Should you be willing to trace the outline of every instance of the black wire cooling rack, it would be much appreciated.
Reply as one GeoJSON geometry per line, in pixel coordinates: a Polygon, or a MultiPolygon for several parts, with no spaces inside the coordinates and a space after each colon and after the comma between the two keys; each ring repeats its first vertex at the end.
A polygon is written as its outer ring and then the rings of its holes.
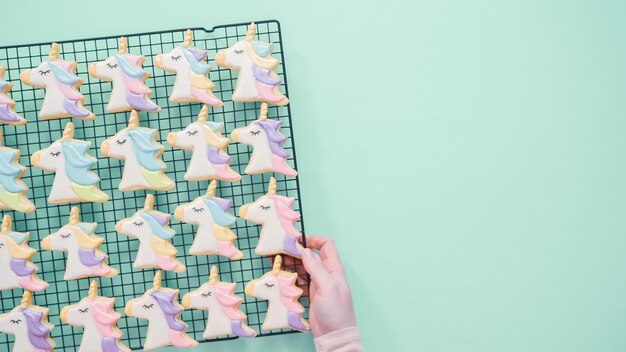
{"type": "MultiPolygon", "coordinates": [[[[99,159],[94,171],[101,177],[100,188],[112,197],[104,204],[80,203],[81,221],[98,223],[97,234],[107,239],[101,248],[109,254],[108,263],[121,272],[115,278],[99,278],[100,296],[116,297],[115,309],[122,313],[125,302],[144,293],[152,284],[154,270],[132,269],[132,264],[139,242],[115,233],[115,222],[142,208],[146,193],[155,193],[155,209],[172,215],[177,205],[190,201],[206,192],[208,182],[186,182],[183,178],[191,153],[169,147],[165,141],[168,132],[181,129],[196,119],[201,107],[198,103],[171,103],[168,98],[176,75],[154,68],[152,58],[158,54],[168,52],[183,42],[185,29],[180,29],[75,40],[59,41],[61,58],[77,62],[77,75],[84,80],[79,90],[85,97],[85,107],[96,115],[95,121],[80,121],[75,119],[39,120],[37,115],[44,95],[43,90],[25,86],[19,80],[19,73],[47,59],[51,42],[0,47],[0,65],[7,68],[5,79],[15,84],[10,95],[17,103],[16,110],[29,121],[23,126],[3,125],[3,145],[21,150],[20,163],[28,168],[23,180],[29,187],[27,195],[37,206],[36,212],[28,214],[4,211],[14,217],[14,231],[29,231],[31,235],[29,245],[39,251],[32,261],[40,267],[39,276],[51,285],[45,292],[34,294],[34,304],[50,308],[49,321],[56,326],[51,333],[59,351],[75,351],[81,342],[82,330],[60,322],[58,314],[64,306],[78,301],[87,294],[90,279],[64,281],[65,253],[40,251],[39,240],[67,223],[71,205],[55,205],[47,202],[54,175],[31,166],[30,155],[60,138],[65,124],[71,121],[76,125],[75,138],[92,142],[90,153],[99,159]],[[106,114],[105,109],[111,90],[111,83],[92,78],[87,73],[88,63],[104,60],[117,50],[120,36],[127,36],[129,53],[145,55],[144,67],[151,75],[145,83],[153,91],[152,100],[164,110],[157,114],[140,113],[140,126],[159,129],[158,141],[166,146],[163,159],[167,165],[166,174],[176,182],[176,188],[167,192],[120,192],[117,187],[120,181],[123,161],[102,157],[99,147],[103,140],[127,126],[129,113],[106,114]]],[[[267,310],[266,302],[243,296],[244,284],[271,269],[270,260],[254,255],[260,228],[241,219],[232,228],[238,236],[236,244],[245,255],[245,259],[234,261],[216,256],[192,256],[187,254],[197,228],[177,221],[172,217],[171,226],[177,233],[172,242],[178,248],[179,258],[188,268],[183,274],[165,273],[163,286],[180,289],[181,295],[207,282],[211,265],[218,265],[221,280],[237,283],[236,294],[246,299],[240,308],[248,315],[248,324],[262,336],[290,333],[295,331],[283,330],[263,332],[261,326],[267,310]]],[[[208,61],[211,66],[210,78],[215,84],[214,93],[224,102],[224,106],[210,111],[209,119],[224,123],[224,135],[228,136],[234,128],[244,126],[258,117],[260,103],[232,103],[231,96],[238,74],[219,67],[212,61],[215,53],[245,37],[248,23],[217,26],[212,29],[193,28],[193,46],[209,49],[208,61]]],[[[243,175],[250,153],[248,146],[231,143],[226,151],[232,156],[231,167],[242,174],[241,181],[235,183],[219,182],[217,195],[233,201],[233,210],[238,216],[238,208],[266,193],[271,174],[243,175]]],[[[284,80],[281,89],[288,97],[287,81],[280,26],[278,20],[256,21],[257,40],[274,43],[274,56],[282,61],[275,71],[284,80]]],[[[124,332],[123,342],[132,349],[140,349],[146,334],[147,321],[123,316],[117,326],[124,332]]],[[[269,117],[283,120],[282,133],[290,137],[284,146],[291,156],[290,163],[297,168],[290,109],[288,105],[283,107],[269,106],[269,117]]],[[[207,317],[207,311],[185,310],[182,319],[189,325],[187,332],[199,342],[204,342],[237,338],[230,336],[205,341],[202,336],[207,317]]],[[[293,208],[302,214],[298,178],[289,178],[276,174],[278,193],[297,198],[293,208]]],[[[0,311],[5,313],[20,303],[22,290],[0,291],[0,311]]],[[[14,337],[2,334],[0,338],[0,351],[8,351],[14,337]]],[[[295,272],[298,264],[289,264],[286,269],[295,272]]],[[[308,306],[308,297],[304,296],[300,303],[308,306]]],[[[296,225],[304,232],[303,219],[296,225]]]]}

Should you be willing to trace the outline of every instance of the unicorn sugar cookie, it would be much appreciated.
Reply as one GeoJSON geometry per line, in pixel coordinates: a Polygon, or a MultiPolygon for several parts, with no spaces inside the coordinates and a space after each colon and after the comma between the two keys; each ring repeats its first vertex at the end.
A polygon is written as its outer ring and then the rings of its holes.
{"type": "Polygon", "coordinates": [[[20,73],[20,80],[25,84],[37,88],[43,88],[46,90],[42,106],[39,113],[41,119],[51,119],[69,117],[85,120],[91,120],[95,119],[95,115],[83,107],[84,96],[78,92],[78,87],[84,82],[79,77],[75,75],[76,67],[76,62],[60,60],[59,55],[59,47],[57,43],[52,43],[48,61],[44,61],[40,65],[33,69],[29,69],[20,73]]]}
{"type": "Polygon", "coordinates": [[[28,188],[21,178],[27,169],[19,163],[20,150],[1,146],[2,134],[0,131],[0,210],[9,209],[27,213],[31,212],[35,210],[35,205],[27,198],[26,193],[28,188]]]}
{"type": "Polygon", "coordinates": [[[240,180],[241,176],[230,167],[231,157],[225,153],[225,149],[228,145],[230,140],[221,136],[221,132],[223,128],[223,123],[219,123],[207,121],[208,115],[208,108],[205,104],[199,113],[197,121],[190,124],[183,130],[178,132],[170,132],[167,137],[167,141],[172,147],[187,150],[192,150],[192,156],[185,174],[184,179],[188,181],[196,181],[212,179],[234,182],[240,180]]]}
{"type": "Polygon", "coordinates": [[[144,83],[149,76],[149,72],[142,69],[142,65],[144,60],[144,56],[138,55],[132,55],[128,53],[128,42],[126,37],[121,37],[119,41],[118,52],[110,57],[103,61],[92,63],[88,66],[88,71],[91,76],[104,81],[108,81],[112,82],[112,89],[106,111],[110,113],[129,111],[133,109],[151,112],[158,112],[162,109],[150,100],[151,91],[144,83]]]}
{"type": "Polygon", "coordinates": [[[243,253],[234,246],[234,241],[238,238],[230,228],[236,221],[235,217],[227,212],[233,203],[231,201],[215,197],[215,191],[217,187],[217,181],[213,180],[209,185],[208,190],[206,195],[198,197],[190,203],[183,204],[177,207],[174,215],[177,220],[188,223],[198,225],[198,230],[192,245],[189,251],[190,255],[221,255],[229,258],[235,260],[243,258],[243,253]]]}
{"type": "Polygon", "coordinates": [[[209,281],[201,286],[196,290],[190,292],[183,296],[182,305],[186,308],[190,308],[204,310],[208,310],[208,318],[203,337],[207,339],[213,338],[225,335],[233,335],[250,338],[256,336],[256,332],[245,324],[245,320],[247,316],[239,308],[244,299],[234,295],[236,283],[220,282],[218,278],[218,271],[216,266],[212,266],[210,274],[209,281]]]}
{"type": "Polygon", "coordinates": [[[258,120],[254,121],[245,127],[233,130],[231,136],[234,141],[240,143],[252,146],[253,151],[248,164],[245,170],[246,174],[255,174],[267,172],[274,172],[281,173],[287,176],[296,176],[297,172],[287,164],[286,159],[290,156],[282,147],[288,137],[283,135],[279,131],[282,121],[269,119],[267,117],[268,107],[266,103],[262,103],[260,116],[258,120]]]}
{"type": "Polygon", "coordinates": [[[154,196],[151,194],[147,194],[144,207],[132,216],[121,220],[115,226],[116,231],[129,237],[139,239],[139,244],[138,251],[133,266],[136,268],[155,268],[168,271],[181,272],[185,271],[185,266],[176,259],[177,249],[172,245],[170,241],[175,235],[175,231],[168,226],[170,215],[157,211],[153,210],[154,196]]]}
{"type": "Polygon", "coordinates": [[[0,274],[0,290],[19,288],[30,291],[41,291],[47,288],[48,284],[38,278],[36,274],[37,266],[30,261],[36,252],[34,248],[28,247],[29,233],[16,232],[11,230],[11,219],[10,215],[4,215],[0,231],[0,274]]]}
{"type": "Polygon", "coordinates": [[[262,326],[262,330],[268,330],[288,328],[303,331],[310,331],[310,327],[308,323],[302,316],[304,312],[304,308],[298,301],[303,292],[303,290],[296,286],[296,282],[298,274],[281,270],[282,260],[280,256],[276,256],[274,262],[272,271],[265,274],[260,278],[251,281],[246,285],[245,290],[246,295],[269,301],[266,317],[262,326]]]}
{"type": "Polygon", "coordinates": [[[15,335],[15,340],[12,351],[15,352],[52,352],[55,346],[54,342],[50,337],[50,331],[55,327],[47,321],[48,312],[48,308],[39,307],[32,304],[32,292],[25,291],[20,305],[16,307],[8,313],[0,314],[0,333],[15,335]]]}
{"type": "Polygon", "coordinates": [[[72,207],[70,212],[69,223],[60,228],[58,231],[47,236],[41,241],[41,248],[48,251],[63,251],[68,253],[64,277],[64,280],[72,280],[79,279],[91,276],[110,277],[117,275],[117,270],[109,266],[106,262],[107,254],[98,249],[100,245],[104,242],[104,238],[95,235],[97,224],[80,222],[79,207],[72,207]]]}
{"type": "Polygon", "coordinates": [[[100,190],[97,186],[99,178],[91,169],[98,160],[87,154],[92,142],[74,139],[74,123],[67,123],[62,138],[52,143],[48,148],[35,152],[31,159],[33,166],[51,172],[56,172],[48,202],[56,204],[74,202],[105,202],[109,199],[108,195],[100,190]]]}
{"type": "Polygon", "coordinates": [[[273,176],[270,180],[268,194],[261,197],[252,203],[246,204],[241,207],[239,211],[240,217],[253,223],[262,225],[260,236],[255,252],[258,256],[266,256],[284,253],[297,258],[301,257],[303,248],[299,241],[302,235],[294,226],[295,223],[301,216],[290,208],[295,199],[276,194],[276,181],[273,176]]]}
{"type": "Polygon", "coordinates": [[[104,141],[101,146],[101,151],[104,156],[122,160],[125,160],[122,176],[119,186],[121,192],[146,189],[163,191],[175,188],[175,183],[164,174],[166,167],[165,163],[160,159],[164,149],[164,146],[156,142],[157,130],[139,126],[138,114],[136,110],[132,110],[130,116],[128,127],[121,130],[118,133],[104,141]]]}
{"type": "Polygon", "coordinates": [[[147,335],[144,344],[144,351],[167,346],[173,346],[183,348],[193,348],[199,343],[186,334],[185,330],[188,326],[179,318],[184,309],[178,304],[177,299],[179,291],[161,286],[161,272],[157,271],[154,276],[153,287],[144,293],[143,296],[130,300],[125,307],[125,314],[130,317],[134,317],[148,320],[148,324],[147,335]]]}
{"type": "Polygon", "coordinates": [[[119,341],[122,336],[122,331],[116,327],[117,323],[121,317],[120,313],[115,312],[114,307],[115,299],[111,298],[98,296],[98,286],[96,280],[92,280],[88,292],[88,296],[84,298],[78,303],[66,306],[60,311],[60,320],[65,323],[84,329],[84,331],[78,352],[131,352],[128,348],[119,341]]]}
{"type": "Polygon", "coordinates": [[[216,65],[239,72],[236,86],[232,95],[232,100],[236,102],[254,102],[259,101],[282,106],[288,104],[288,99],[278,90],[282,80],[275,74],[274,70],[279,64],[278,60],[272,57],[273,44],[269,43],[264,43],[253,40],[256,34],[256,27],[253,21],[249,26],[245,39],[237,42],[232,46],[217,53],[215,59],[216,65]]]}
{"type": "Polygon", "coordinates": [[[210,67],[206,64],[204,60],[207,55],[207,50],[192,47],[192,31],[187,29],[182,46],[175,48],[168,53],[160,54],[154,57],[154,65],[158,68],[176,74],[174,85],[169,100],[176,103],[185,102],[198,102],[216,107],[222,106],[223,102],[215,96],[213,92],[214,84],[208,77],[210,67]]]}
{"type": "Polygon", "coordinates": [[[12,88],[13,84],[4,80],[4,75],[7,68],[0,66],[0,124],[18,125],[22,125],[26,123],[25,119],[14,111],[14,108],[16,104],[8,95],[12,88]]]}

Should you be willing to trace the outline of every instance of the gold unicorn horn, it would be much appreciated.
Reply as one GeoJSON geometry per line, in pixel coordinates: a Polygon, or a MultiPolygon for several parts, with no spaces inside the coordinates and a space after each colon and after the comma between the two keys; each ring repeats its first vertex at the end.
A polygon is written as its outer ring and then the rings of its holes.
{"type": "Polygon", "coordinates": [[[160,270],[157,270],[155,273],[153,281],[153,288],[156,290],[160,290],[161,286],[162,279],[162,275],[160,270]]]}
{"type": "Polygon", "coordinates": [[[58,60],[59,58],[59,47],[57,43],[52,43],[49,55],[49,60],[58,60]]]}
{"type": "Polygon", "coordinates": [[[249,26],[248,25],[248,29],[245,40],[249,42],[250,42],[253,40],[256,33],[256,27],[254,22],[251,22],[249,26]]]}
{"type": "Polygon", "coordinates": [[[137,111],[133,109],[131,112],[129,121],[128,126],[128,128],[135,128],[139,127],[139,120],[138,113],[137,111]]]}
{"type": "Polygon", "coordinates": [[[77,207],[72,207],[70,213],[69,223],[72,224],[76,224],[80,222],[79,215],[79,208],[77,207]]]}
{"type": "Polygon", "coordinates": [[[207,120],[208,116],[208,107],[206,104],[202,106],[201,110],[198,115],[198,122],[204,122],[207,120]]]}
{"type": "Polygon", "coordinates": [[[62,140],[66,141],[69,140],[73,139],[74,135],[74,124],[71,122],[70,122],[66,124],[62,137],[62,140]]]}
{"type": "Polygon", "coordinates": [[[217,188],[217,182],[216,180],[212,180],[209,185],[207,190],[206,197],[211,198],[215,197],[215,192],[217,188]]]}
{"type": "Polygon", "coordinates": [[[262,120],[267,119],[268,110],[268,106],[267,103],[263,103],[262,102],[260,111],[260,115],[259,119],[262,120]]]}
{"type": "Polygon", "coordinates": [[[184,37],[183,46],[184,47],[186,48],[191,47],[192,43],[192,33],[191,29],[188,29],[185,33],[184,37]]]}
{"type": "Polygon", "coordinates": [[[96,280],[95,279],[91,281],[88,293],[88,297],[90,298],[94,298],[97,297],[98,289],[98,284],[96,280]]]}
{"type": "Polygon", "coordinates": [[[32,292],[30,291],[24,291],[21,302],[22,307],[26,308],[32,304],[32,292]]]}
{"type": "Polygon", "coordinates": [[[10,215],[6,214],[7,215],[4,215],[2,219],[1,230],[2,233],[11,231],[11,227],[12,219],[10,215]]]}
{"type": "Polygon", "coordinates": [[[272,273],[277,274],[281,269],[282,261],[282,257],[279,255],[277,255],[274,259],[272,273]]]}
{"type": "Polygon", "coordinates": [[[154,203],[154,195],[152,194],[147,194],[146,197],[144,205],[144,209],[145,211],[149,211],[152,210],[154,203]]]}
{"type": "Polygon", "coordinates": [[[276,179],[273,177],[270,178],[270,179],[268,191],[268,195],[275,195],[276,193],[276,179]]]}
{"type": "Polygon", "coordinates": [[[128,42],[126,37],[122,36],[123,37],[120,37],[118,48],[118,53],[121,54],[127,54],[128,50],[128,42]]]}
{"type": "Polygon", "coordinates": [[[209,280],[209,282],[213,284],[217,282],[218,280],[218,270],[217,266],[212,266],[210,273],[209,280]]]}

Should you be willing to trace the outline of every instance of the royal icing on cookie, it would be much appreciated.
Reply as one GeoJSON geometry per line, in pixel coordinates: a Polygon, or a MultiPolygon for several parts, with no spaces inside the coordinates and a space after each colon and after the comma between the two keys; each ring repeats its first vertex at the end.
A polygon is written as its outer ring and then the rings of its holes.
{"type": "Polygon", "coordinates": [[[128,53],[128,43],[126,37],[120,37],[119,43],[118,52],[110,57],[103,61],[92,63],[88,66],[88,71],[91,76],[104,81],[108,81],[112,82],[112,89],[106,111],[112,113],[127,111],[134,109],[150,112],[158,112],[162,109],[151,101],[150,97],[151,91],[144,83],[149,76],[149,72],[142,69],[142,65],[144,61],[144,56],[138,55],[132,55],[128,53]]]}
{"type": "Polygon", "coordinates": [[[20,73],[20,80],[27,85],[38,88],[44,88],[46,91],[43,103],[39,113],[40,119],[49,119],[69,117],[85,120],[90,120],[95,119],[95,115],[83,107],[84,96],[78,92],[78,87],[84,82],[79,77],[75,75],[76,67],[76,62],[60,60],[59,55],[59,47],[57,43],[52,43],[49,55],[49,59],[33,69],[29,69],[20,73]]]}
{"type": "Polygon", "coordinates": [[[22,125],[26,123],[25,119],[14,111],[14,108],[16,104],[9,96],[9,92],[11,91],[13,84],[4,80],[4,75],[7,68],[0,66],[0,123],[12,125],[22,125]]]}
{"type": "Polygon", "coordinates": [[[232,95],[232,100],[236,102],[253,102],[260,101],[282,106],[288,104],[288,99],[278,90],[282,80],[275,74],[274,70],[279,64],[278,60],[272,57],[273,44],[260,42],[254,40],[256,33],[256,27],[254,23],[250,23],[245,40],[239,41],[230,47],[217,53],[215,59],[216,65],[239,72],[236,86],[232,95]]]}
{"type": "Polygon", "coordinates": [[[176,259],[177,250],[171,243],[171,239],[176,235],[175,231],[168,226],[170,215],[154,210],[153,211],[154,195],[148,194],[145,201],[144,208],[135,213],[133,216],[120,220],[115,227],[116,231],[129,237],[139,239],[139,244],[138,251],[133,266],[136,268],[156,268],[168,271],[181,272],[185,271],[185,266],[176,259]]]}
{"type": "Polygon", "coordinates": [[[215,191],[217,187],[217,181],[213,180],[209,185],[208,190],[206,195],[196,198],[193,202],[184,204],[177,207],[174,215],[177,220],[191,224],[198,225],[198,230],[192,245],[189,251],[190,255],[221,255],[229,258],[235,260],[243,258],[243,253],[234,246],[234,241],[238,238],[230,228],[236,221],[235,217],[231,215],[228,211],[232,205],[231,201],[215,197],[215,191]]]}
{"type": "Polygon", "coordinates": [[[303,235],[293,226],[301,216],[291,208],[295,199],[276,194],[276,180],[272,177],[270,180],[268,194],[261,197],[252,203],[243,205],[239,211],[240,217],[253,223],[262,225],[260,236],[255,252],[258,256],[266,256],[278,254],[287,254],[291,256],[300,258],[302,253],[303,248],[299,241],[303,235]]]}
{"type": "Polygon", "coordinates": [[[35,152],[32,156],[31,161],[33,166],[51,172],[55,172],[55,176],[48,201],[55,204],[71,202],[105,202],[109,199],[108,195],[100,190],[97,185],[100,179],[91,169],[96,164],[97,160],[88,154],[91,142],[74,139],[74,123],[67,123],[62,138],[51,144],[48,148],[35,152]]]}
{"type": "Polygon", "coordinates": [[[180,316],[184,309],[178,304],[177,299],[179,290],[161,287],[161,272],[157,271],[154,278],[153,287],[144,293],[142,297],[136,298],[129,301],[125,307],[125,314],[130,317],[134,317],[148,320],[148,327],[147,334],[144,345],[144,349],[147,350],[168,346],[173,346],[183,348],[190,348],[195,347],[198,343],[184,332],[188,325],[180,320],[180,316]]]}
{"type": "Polygon", "coordinates": [[[236,283],[220,282],[218,278],[218,270],[216,266],[212,266],[209,281],[201,286],[197,290],[187,293],[182,300],[182,305],[186,308],[204,310],[208,310],[208,316],[207,325],[202,337],[206,339],[214,338],[225,335],[233,335],[250,338],[256,336],[256,332],[245,324],[246,316],[239,308],[244,299],[234,295],[236,283]]]}
{"type": "Polygon", "coordinates": [[[221,132],[223,128],[223,123],[219,123],[207,121],[208,115],[208,108],[205,104],[199,113],[197,121],[190,124],[183,130],[178,132],[170,132],[167,137],[167,141],[172,147],[187,150],[192,150],[192,156],[189,165],[183,179],[190,181],[196,181],[214,179],[233,182],[237,181],[242,177],[230,168],[231,157],[224,151],[230,141],[229,139],[222,137],[221,132]]]}
{"type": "Polygon", "coordinates": [[[215,96],[213,92],[214,84],[208,77],[210,66],[204,62],[207,55],[207,50],[192,47],[192,31],[187,29],[182,46],[177,47],[168,53],[160,54],[154,57],[154,66],[169,72],[176,74],[174,85],[169,99],[173,102],[198,102],[216,107],[222,106],[223,102],[215,96]]]}
{"type": "Polygon", "coordinates": [[[258,279],[250,281],[245,288],[245,294],[251,296],[268,301],[268,307],[266,317],[262,326],[262,330],[268,330],[288,328],[303,331],[309,331],[310,327],[308,323],[302,316],[304,312],[304,308],[298,301],[303,292],[303,290],[296,286],[297,274],[281,270],[282,261],[280,256],[275,256],[273,269],[258,279]]]}
{"type": "Polygon", "coordinates": [[[107,254],[98,249],[100,245],[104,242],[104,238],[95,235],[97,224],[80,222],[79,207],[72,207],[68,224],[61,227],[58,231],[47,236],[42,240],[41,245],[42,249],[50,251],[58,251],[67,252],[67,259],[64,280],[73,280],[93,276],[112,277],[118,274],[117,270],[106,264],[107,254]]]}
{"type": "Polygon", "coordinates": [[[10,209],[27,213],[35,210],[35,205],[25,196],[28,189],[26,185],[21,179],[27,168],[19,164],[20,150],[5,147],[1,145],[2,135],[0,131],[0,210],[5,209],[10,209]]]}
{"type": "Polygon", "coordinates": [[[164,174],[166,167],[165,163],[160,159],[164,149],[164,146],[156,142],[157,130],[139,126],[138,114],[136,110],[132,110],[128,126],[103,142],[101,146],[101,150],[104,156],[118,159],[125,160],[122,178],[118,188],[122,191],[128,191],[148,189],[151,190],[169,190],[175,187],[175,183],[164,174]]]}
{"type": "Polygon", "coordinates": [[[48,284],[38,278],[36,274],[37,266],[32,263],[31,259],[37,251],[28,246],[29,233],[16,232],[11,230],[11,217],[8,215],[4,215],[0,231],[0,274],[0,290],[19,288],[29,291],[41,291],[47,288],[48,284]]]}
{"type": "Polygon", "coordinates": [[[267,114],[268,107],[266,103],[262,103],[260,116],[258,120],[254,121],[245,127],[233,130],[231,137],[236,142],[252,146],[253,151],[248,164],[245,170],[246,174],[255,174],[267,172],[274,172],[281,173],[287,176],[296,176],[297,172],[287,164],[288,153],[282,147],[288,138],[279,132],[282,122],[283,121],[268,119],[267,114]]]}
{"type": "Polygon", "coordinates": [[[78,352],[130,352],[130,349],[121,343],[122,331],[117,328],[117,323],[122,315],[114,310],[115,298],[102,297],[98,296],[98,286],[96,280],[92,280],[88,292],[88,296],[84,298],[78,303],[66,306],[60,311],[60,320],[65,323],[84,329],[83,334],[78,352]]]}
{"type": "Polygon", "coordinates": [[[48,312],[48,308],[32,305],[32,292],[25,291],[20,305],[16,307],[8,313],[0,314],[0,331],[1,333],[14,335],[15,340],[12,351],[15,352],[52,352],[55,346],[54,342],[50,337],[50,331],[55,327],[47,321],[48,312]]]}

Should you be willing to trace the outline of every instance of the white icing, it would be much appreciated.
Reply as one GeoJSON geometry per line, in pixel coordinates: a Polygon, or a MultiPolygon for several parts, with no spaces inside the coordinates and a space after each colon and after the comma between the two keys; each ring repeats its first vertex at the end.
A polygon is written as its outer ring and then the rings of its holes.
{"type": "Polygon", "coordinates": [[[166,71],[176,73],[176,76],[173,88],[169,99],[174,102],[189,101],[197,101],[197,98],[194,97],[191,88],[191,84],[190,77],[191,67],[181,49],[177,47],[170,52],[161,55],[161,68],[166,71]],[[172,57],[181,57],[177,60],[173,60],[172,57]]]}
{"type": "Polygon", "coordinates": [[[15,340],[12,351],[15,352],[42,352],[42,350],[35,348],[29,341],[26,319],[24,315],[20,310],[21,308],[17,307],[10,312],[0,315],[0,332],[13,335],[15,336],[15,340]],[[20,324],[13,324],[10,320],[20,320],[20,324]]]}
{"type": "Polygon", "coordinates": [[[126,219],[120,221],[121,227],[121,233],[129,237],[138,239],[139,245],[136,257],[133,266],[136,268],[157,268],[158,266],[156,254],[150,245],[150,241],[153,235],[149,227],[142,218],[138,216],[141,213],[136,213],[133,217],[126,219]],[[139,227],[135,226],[134,223],[144,223],[144,225],[139,227]]]}
{"type": "Polygon", "coordinates": [[[271,330],[276,329],[289,328],[288,317],[289,312],[287,308],[283,303],[281,298],[279,285],[277,277],[271,274],[266,274],[257,281],[253,281],[254,285],[252,296],[268,301],[268,308],[264,322],[262,326],[262,330],[271,330]],[[266,284],[270,286],[269,288],[266,284]]]}

